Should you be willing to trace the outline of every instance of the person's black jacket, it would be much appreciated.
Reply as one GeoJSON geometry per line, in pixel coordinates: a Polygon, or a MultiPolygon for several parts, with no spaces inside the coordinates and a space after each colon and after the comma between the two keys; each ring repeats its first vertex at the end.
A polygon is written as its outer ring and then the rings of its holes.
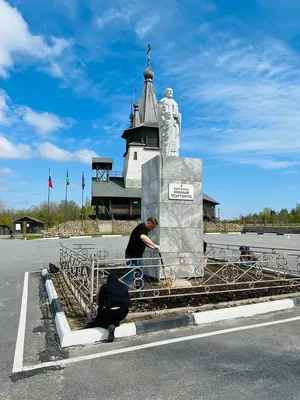
{"type": "Polygon", "coordinates": [[[118,280],[117,276],[113,273],[108,274],[107,283],[101,286],[98,303],[98,314],[102,310],[104,306],[109,308],[113,307],[126,306],[130,307],[131,304],[127,286],[118,280]]]}

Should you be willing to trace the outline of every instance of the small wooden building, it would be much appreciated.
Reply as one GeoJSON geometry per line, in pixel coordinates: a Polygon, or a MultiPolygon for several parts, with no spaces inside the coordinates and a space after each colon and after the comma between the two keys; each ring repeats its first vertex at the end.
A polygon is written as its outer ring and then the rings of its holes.
{"type": "Polygon", "coordinates": [[[24,233],[28,234],[33,233],[37,233],[44,229],[44,227],[45,223],[35,218],[27,216],[23,216],[23,217],[17,219],[17,220],[13,221],[13,225],[14,231],[17,234],[24,234],[24,233]]]}
{"type": "Polygon", "coordinates": [[[216,210],[216,206],[221,204],[209,196],[204,193],[203,194],[203,220],[206,221],[214,221],[217,219],[216,210]]]}
{"type": "Polygon", "coordinates": [[[93,158],[92,165],[92,169],[96,172],[96,176],[92,178],[92,206],[95,206],[96,210],[96,217],[99,219],[136,219],[140,218],[141,212],[141,188],[125,188],[124,178],[120,176],[110,176],[114,159],[108,158],[93,158]]]}

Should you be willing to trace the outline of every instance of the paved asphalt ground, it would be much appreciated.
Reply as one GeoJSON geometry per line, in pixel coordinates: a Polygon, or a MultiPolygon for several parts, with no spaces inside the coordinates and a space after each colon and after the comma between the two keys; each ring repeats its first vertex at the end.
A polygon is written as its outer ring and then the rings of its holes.
{"type": "MultiPolygon", "coordinates": [[[[39,284],[39,271],[42,266],[47,267],[49,262],[58,263],[60,241],[69,247],[80,243],[93,244],[97,249],[107,249],[111,257],[123,254],[128,238],[106,238],[30,241],[13,241],[6,239],[0,240],[0,384],[0,399],[52,400],[65,399],[196,399],[217,400],[254,399],[275,400],[279,399],[300,400],[300,308],[253,318],[228,321],[221,323],[182,329],[121,340],[110,344],[104,343],[62,350],[57,345],[53,323],[43,296],[42,288],[39,284]],[[35,369],[12,375],[14,355],[19,322],[24,276],[25,271],[30,271],[28,285],[27,319],[24,349],[24,365],[35,369]],[[39,368],[41,363],[57,360],[59,365],[55,368],[39,368]]],[[[208,242],[255,246],[273,247],[289,249],[300,249],[300,237],[272,236],[268,237],[246,236],[210,235],[206,237],[208,242]]]]}
{"type": "Polygon", "coordinates": [[[206,235],[206,241],[214,246],[214,245],[218,245],[219,248],[225,249],[225,254],[228,256],[232,255],[232,248],[226,249],[227,245],[233,245],[237,247],[244,245],[249,246],[260,261],[264,261],[264,257],[261,257],[262,253],[267,253],[271,256],[268,259],[268,263],[267,267],[274,270],[281,266],[283,272],[285,270],[285,266],[280,260],[280,255],[284,256],[284,257],[287,262],[287,268],[293,273],[298,274],[300,271],[300,235],[259,235],[255,234],[231,235],[226,234],[224,235],[206,235]],[[276,255],[272,256],[272,252],[273,248],[276,252],[276,255]]]}

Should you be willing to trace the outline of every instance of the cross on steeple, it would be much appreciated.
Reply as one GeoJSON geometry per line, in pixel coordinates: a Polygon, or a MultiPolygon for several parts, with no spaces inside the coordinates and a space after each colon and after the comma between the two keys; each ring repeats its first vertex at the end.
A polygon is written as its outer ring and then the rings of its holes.
{"type": "Polygon", "coordinates": [[[147,48],[148,62],[148,68],[150,65],[150,58],[151,46],[149,43],[147,48]]]}
{"type": "Polygon", "coordinates": [[[135,86],[134,90],[135,96],[135,102],[137,102],[137,89],[135,86]]]}

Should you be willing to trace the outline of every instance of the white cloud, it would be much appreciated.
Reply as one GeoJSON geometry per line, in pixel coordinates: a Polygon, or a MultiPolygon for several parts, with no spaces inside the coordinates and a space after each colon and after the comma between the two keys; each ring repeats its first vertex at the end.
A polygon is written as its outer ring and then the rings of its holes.
{"type": "Polygon", "coordinates": [[[8,70],[14,66],[14,56],[19,55],[32,57],[32,58],[49,62],[62,54],[69,44],[66,40],[59,38],[52,38],[52,45],[48,45],[42,36],[38,35],[33,35],[30,31],[28,26],[20,12],[4,0],[0,0],[0,76],[6,78],[8,75],[8,70]]]}
{"type": "Polygon", "coordinates": [[[101,29],[105,28],[108,24],[114,23],[118,24],[121,22],[117,20],[121,20],[126,21],[128,22],[132,14],[132,10],[130,6],[126,6],[128,7],[121,7],[120,10],[113,8],[108,9],[103,12],[102,15],[97,18],[96,22],[99,28],[101,29]]]}
{"type": "Polygon", "coordinates": [[[155,15],[149,15],[137,22],[135,29],[136,35],[141,39],[143,39],[145,35],[149,33],[160,20],[160,18],[158,14],[153,14],[155,15]]]}
{"type": "MultiPolygon", "coordinates": [[[[276,39],[265,37],[251,38],[251,43],[246,39],[235,37],[225,32],[213,31],[213,27],[203,43],[181,51],[177,58],[186,62],[167,59],[163,69],[175,87],[175,94],[180,106],[194,116],[194,121],[190,118],[189,122],[193,127],[194,134],[189,136],[189,130],[183,121],[183,133],[187,133],[185,139],[194,143],[206,141],[203,151],[213,154],[220,160],[242,159],[241,163],[255,164],[266,169],[278,169],[296,165],[300,148],[300,137],[299,133],[300,119],[299,99],[300,95],[300,64],[298,56],[284,43],[276,39]]],[[[195,151],[186,142],[184,147],[195,151]]]]}
{"type": "Polygon", "coordinates": [[[8,99],[9,99],[5,91],[1,89],[0,90],[0,125],[8,124],[7,123],[7,117],[6,115],[9,109],[9,107],[7,103],[8,99]]]}
{"type": "Polygon", "coordinates": [[[160,20],[158,12],[149,15],[149,9],[144,8],[142,4],[134,2],[130,4],[126,3],[126,6],[121,6],[118,8],[111,8],[104,10],[100,16],[96,20],[97,25],[99,29],[103,30],[109,26],[110,32],[115,29],[122,30],[126,27],[131,29],[133,25],[135,28],[135,32],[139,39],[143,39],[153,28],[160,20]],[[145,17],[140,17],[141,15],[145,15],[145,17]]]}
{"type": "MultiPolygon", "coordinates": [[[[17,8],[13,7],[6,1],[0,0],[0,78],[9,78],[9,70],[13,69],[15,64],[24,67],[28,62],[36,64],[38,70],[48,74],[54,78],[59,79],[62,87],[71,87],[76,93],[97,99],[101,98],[99,88],[100,84],[92,81],[85,71],[85,64],[80,58],[73,46],[73,40],[67,40],[61,37],[54,37],[46,38],[40,35],[36,35],[32,34],[27,23],[17,8]]],[[[82,36],[83,36],[81,28],[80,33],[76,38],[76,44],[80,44],[84,48],[81,43],[82,36]]],[[[36,7],[37,11],[41,8],[41,3],[31,6],[36,7]]],[[[92,43],[95,44],[94,31],[93,36],[92,43]]],[[[126,15],[126,9],[124,8],[124,15],[126,15]]],[[[53,7],[59,8],[57,5],[53,7]]]]}
{"type": "Polygon", "coordinates": [[[299,165],[300,165],[300,162],[294,161],[287,161],[289,160],[282,161],[270,159],[258,158],[250,158],[252,157],[244,159],[240,159],[239,163],[242,164],[250,164],[259,166],[265,169],[282,169],[292,167],[299,165]]]}
{"type": "Polygon", "coordinates": [[[29,145],[25,144],[15,144],[11,142],[6,138],[4,136],[0,136],[0,159],[29,159],[31,156],[31,150],[29,145]]]}
{"type": "Polygon", "coordinates": [[[56,115],[51,113],[45,112],[39,113],[33,110],[28,107],[23,107],[23,118],[26,123],[36,128],[37,132],[41,135],[46,135],[55,131],[62,129],[69,129],[72,123],[70,119],[68,120],[68,124],[56,115]]]}
{"type": "Polygon", "coordinates": [[[82,164],[86,164],[90,165],[92,160],[92,157],[99,157],[95,151],[91,150],[84,149],[74,153],[74,157],[79,160],[82,164]]]}
{"type": "Polygon", "coordinates": [[[72,153],[68,151],[58,147],[49,142],[45,142],[43,143],[42,143],[37,146],[38,150],[39,153],[42,158],[53,161],[70,161],[72,157],[72,153]]]}
{"type": "Polygon", "coordinates": [[[56,146],[49,142],[45,142],[37,145],[38,152],[41,157],[48,160],[61,162],[74,161],[78,161],[83,164],[91,164],[92,157],[98,157],[97,153],[92,150],[85,149],[73,152],[68,151],[56,146]]]}
{"type": "Polygon", "coordinates": [[[44,136],[61,129],[70,129],[74,123],[74,120],[70,118],[61,118],[56,115],[52,113],[46,112],[38,112],[26,106],[14,105],[8,105],[10,101],[9,97],[5,91],[0,89],[0,125],[24,125],[24,121],[28,126],[34,127],[39,135],[44,136]]]}
{"type": "Polygon", "coordinates": [[[13,172],[11,168],[0,168],[0,176],[12,177],[13,178],[18,177],[18,173],[17,175],[14,171],[13,172]]]}

